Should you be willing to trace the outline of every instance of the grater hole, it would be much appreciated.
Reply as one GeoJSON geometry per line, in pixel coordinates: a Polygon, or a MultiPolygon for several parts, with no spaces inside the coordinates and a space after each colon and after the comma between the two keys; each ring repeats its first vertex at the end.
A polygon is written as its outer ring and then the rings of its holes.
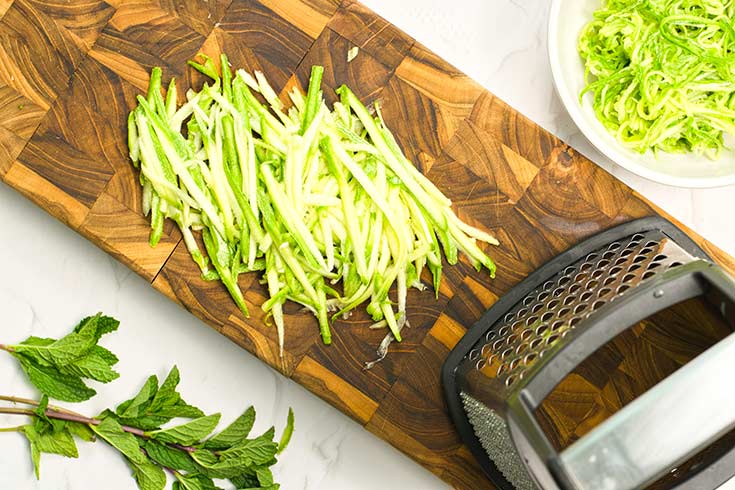
{"type": "Polygon", "coordinates": [[[477,370],[481,370],[485,367],[487,363],[485,359],[480,359],[476,364],[475,366],[477,370]]]}
{"type": "Polygon", "coordinates": [[[551,312],[547,312],[543,314],[540,319],[543,322],[547,322],[551,320],[554,316],[555,315],[551,312]]]}
{"type": "Polygon", "coordinates": [[[616,291],[617,294],[621,294],[630,289],[631,287],[631,286],[627,284],[623,284],[619,286],[616,291]]]}
{"type": "Polygon", "coordinates": [[[535,315],[530,317],[525,321],[526,326],[531,326],[537,322],[539,318],[539,317],[535,315]]]}
{"type": "Polygon", "coordinates": [[[658,242],[653,240],[649,240],[644,246],[644,247],[649,248],[658,246],[659,244],[658,242]]]}
{"type": "Polygon", "coordinates": [[[596,280],[592,280],[587,283],[587,289],[594,289],[599,285],[599,281],[596,280]]]}
{"type": "Polygon", "coordinates": [[[615,256],[616,255],[614,251],[608,251],[603,254],[603,260],[607,260],[608,261],[612,260],[615,256]]]}
{"type": "Polygon", "coordinates": [[[555,299],[554,299],[548,303],[547,307],[550,309],[554,309],[559,305],[560,301],[561,300],[555,299]]]}
{"type": "Polygon", "coordinates": [[[580,267],[580,271],[585,272],[591,269],[592,268],[592,264],[588,262],[584,262],[580,267]]]}
{"type": "Polygon", "coordinates": [[[619,257],[618,260],[617,258],[613,264],[614,266],[618,266],[623,264],[627,262],[627,258],[623,257],[619,257]]]}
{"type": "Polygon", "coordinates": [[[544,283],[542,287],[545,290],[550,290],[554,287],[555,283],[552,281],[548,281],[544,283]]]}
{"type": "Polygon", "coordinates": [[[566,275],[564,276],[563,276],[559,279],[558,284],[563,286],[564,285],[568,284],[571,280],[571,277],[570,277],[566,275]]]}
{"type": "Polygon", "coordinates": [[[505,383],[506,387],[510,387],[515,383],[516,379],[516,377],[512,375],[511,375],[506,378],[505,383]]]}
{"type": "Polygon", "coordinates": [[[511,353],[512,355],[513,349],[511,348],[506,348],[501,354],[501,360],[505,360],[511,353]]]}
{"type": "Polygon", "coordinates": [[[572,304],[576,301],[576,296],[575,296],[571,295],[573,296],[568,296],[564,299],[563,304],[566,306],[568,306],[572,304]]]}
{"type": "Polygon", "coordinates": [[[482,348],[481,352],[483,357],[488,357],[488,355],[492,353],[492,348],[491,344],[485,344],[482,348]]]}
{"type": "Polygon", "coordinates": [[[654,248],[653,248],[646,246],[645,248],[641,249],[639,253],[647,255],[654,251],[654,248]]]}
{"type": "Polygon", "coordinates": [[[496,376],[500,376],[505,372],[507,368],[505,364],[504,363],[500,365],[497,370],[496,376]]]}
{"type": "Polygon", "coordinates": [[[550,294],[546,291],[544,291],[539,294],[537,299],[540,301],[544,301],[549,295],[550,294]]]}
{"type": "Polygon", "coordinates": [[[579,272],[575,277],[574,280],[576,283],[580,283],[584,281],[588,278],[588,274],[579,272]]]}
{"type": "Polygon", "coordinates": [[[564,275],[570,275],[576,270],[574,266],[569,266],[563,271],[564,275]]]}
{"type": "Polygon", "coordinates": [[[532,350],[536,350],[543,341],[543,339],[539,338],[535,338],[530,342],[529,346],[532,350]]]}
{"type": "Polygon", "coordinates": [[[580,297],[580,301],[586,302],[592,298],[593,294],[591,291],[585,291],[580,297]]]}
{"type": "Polygon", "coordinates": [[[557,320],[551,324],[551,330],[554,331],[558,330],[560,328],[564,325],[564,322],[561,320],[557,320]]]}
{"type": "Polygon", "coordinates": [[[612,277],[608,277],[603,281],[602,285],[604,286],[607,286],[611,284],[616,281],[616,278],[611,276],[612,277]]]}
{"type": "Polygon", "coordinates": [[[518,338],[518,335],[516,334],[512,334],[506,338],[506,344],[510,345],[514,343],[518,338]]]}
{"type": "Polygon", "coordinates": [[[611,251],[613,251],[619,249],[621,246],[620,242],[613,242],[608,246],[608,250],[611,251]]]}
{"type": "Polygon", "coordinates": [[[516,354],[520,354],[529,348],[528,344],[524,342],[519,345],[518,346],[515,350],[515,352],[516,354]]]}
{"type": "Polygon", "coordinates": [[[531,309],[531,313],[535,313],[537,312],[544,307],[543,303],[536,303],[531,309]]]}
{"type": "Polygon", "coordinates": [[[604,270],[602,269],[598,269],[592,272],[591,276],[594,279],[598,279],[604,272],[604,270]]]}
{"type": "Polygon", "coordinates": [[[537,356],[537,354],[533,353],[528,353],[524,358],[524,363],[527,365],[531,363],[536,360],[537,356]]]}
{"type": "Polygon", "coordinates": [[[537,335],[541,336],[542,335],[547,332],[548,328],[548,326],[546,325],[542,325],[538,327],[537,327],[535,331],[537,335]]]}
{"type": "Polygon", "coordinates": [[[562,295],[565,291],[565,288],[563,287],[558,287],[558,288],[554,290],[552,294],[553,294],[554,297],[558,297],[562,295]]]}
{"type": "Polygon", "coordinates": [[[515,331],[521,327],[523,322],[521,320],[517,320],[519,321],[514,322],[511,327],[511,330],[515,331]]]}
{"type": "Polygon", "coordinates": [[[491,341],[494,339],[497,334],[496,330],[490,330],[486,335],[486,341],[490,342],[491,341]]]}
{"type": "Polygon", "coordinates": [[[656,272],[649,270],[642,275],[642,279],[645,280],[650,278],[656,275],[656,272]]]}
{"type": "Polygon", "coordinates": [[[506,325],[502,327],[501,328],[499,331],[499,335],[500,337],[504,337],[509,333],[510,329],[510,327],[506,325]]]}
{"type": "Polygon", "coordinates": [[[681,262],[677,261],[675,261],[669,265],[669,268],[680,267],[678,266],[684,265],[681,262]]]}
{"type": "Polygon", "coordinates": [[[503,338],[496,340],[493,344],[493,350],[497,352],[504,343],[504,339],[503,338]]]}
{"type": "Polygon", "coordinates": [[[614,267],[610,269],[609,273],[611,276],[615,276],[621,272],[623,271],[623,267],[619,266],[614,266],[614,267]]]}
{"type": "Polygon", "coordinates": [[[627,271],[629,273],[631,273],[638,270],[642,268],[642,265],[638,264],[634,264],[630,266],[627,271]]]}
{"type": "Polygon", "coordinates": [[[645,237],[644,235],[640,233],[635,233],[631,238],[632,241],[640,242],[645,237]]]}
{"type": "Polygon", "coordinates": [[[558,334],[551,334],[546,340],[546,345],[549,346],[550,346],[556,342],[560,337],[558,334]]]}
{"type": "Polygon", "coordinates": [[[532,336],[533,332],[531,329],[525,329],[521,334],[520,338],[524,341],[528,339],[528,338],[532,336]]]}
{"type": "Polygon", "coordinates": [[[598,262],[597,265],[598,268],[604,268],[608,266],[611,263],[610,260],[604,258],[598,262]]]}
{"type": "Polygon", "coordinates": [[[658,254],[652,259],[654,263],[655,262],[660,262],[668,258],[668,256],[664,254],[658,254]]]}
{"type": "Polygon", "coordinates": [[[513,320],[513,318],[516,316],[512,313],[509,313],[505,315],[504,319],[504,323],[508,323],[513,320]]]}
{"type": "Polygon", "coordinates": [[[470,351],[469,356],[468,356],[471,361],[473,361],[479,358],[480,354],[480,352],[476,349],[474,349],[470,351]]]}
{"type": "Polygon", "coordinates": [[[575,283],[571,287],[570,285],[569,292],[571,294],[575,294],[581,289],[581,285],[575,283]]]}
{"type": "Polygon", "coordinates": [[[517,313],[517,318],[521,318],[527,315],[529,310],[527,309],[529,308],[521,308],[517,313]]]}
{"type": "Polygon", "coordinates": [[[517,367],[521,360],[522,359],[515,357],[509,364],[509,370],[512,371],[517,367]]]}
{"type": "Polygon", "coordinates": [[[648,258],[644,255],[638,255],[634,258],[633,262],[634,264],[638,264],[646,260],[648,258]]]}
{"type": "Polygon", "coordinates": [[[580,317],[574,317],[568,322],[569,328],[574,327],[580,322],[582,318],[580,317]]]}
{"type": "Polygon", "coordinates": [[[598,292],[598,297],[601,298],[605,296],[606,296],[612,292],[612,289],[608,287],[602,287],[598,292]]]}
{"type": "Polygon", "coordinates": [[[626,249],[620,254],[621,258],[626,258],[633,254],[634,250],[632,249],[626,249]]]}
{"type": "Polygon", "coordinates": [[[594,311],[598,309],[606,304],[606,301],[600,300],[596,300],[592,305],[592,310],[594,311]]]}
{"type": "Polygon", "coordinates": [[[629,273],[624,276],[623,275],[622,281],[624,284],[627,283],[631,282],[635,277],[635,274],[629,273]]]}
{"type": "Polygon", "coordinates": [[[572,310],[568,307],[565,307],[558,311],[558,316],[563,318],[564,317],[568,315],[571,311],[572,310]]]}
{"type": "Polygon", "coordinates": [[[574,314],[578,314],[584,311],[588,308],[588,304],[584,303],[578,305],[573,309],[574,314]]]}
{"type": "Polygon", "coordinates": [[[593,252],[589,254],[588,255],[585,260],[585,261],[589,262],[594,260],[598,258],[599,256],[599,254],[595,252],[593,252]]]}
{"type": "Polygon", "coordinates": [[[566,330],[561,333],[561,338],[563,339],[567,337],[571,331],[572,330],[566,330]]]}
{"type": "Polygon", "coordinates": [[[647,269],[648,270],[652,270],[657,268],[661,266],[662,264],[658,262],[652,262],[648,264],[647,269]]]}
{"type": "Polygon", "coordinates": [[[527,296],[523,299],[522,304],[525,306],[529,306],[534,300],[534,298],[530,296],[527,296]]]}

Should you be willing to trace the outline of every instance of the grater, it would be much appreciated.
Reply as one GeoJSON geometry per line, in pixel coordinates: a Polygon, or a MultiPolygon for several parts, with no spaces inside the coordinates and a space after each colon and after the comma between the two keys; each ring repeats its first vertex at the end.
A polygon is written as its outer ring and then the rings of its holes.
{"type": "MultiPolygon", "coordinates": [[[[718,441],[735,428],[735,391],[730,380],[735,370],[735,308],[735,282],[684,233],[662,218],[643,218],[613,228],[584,241],[541,267],[499,300],[469,330],[449,355],[442,369],[442,380],[449,411],[462,439],[492,482],[501,489],[628,490],[645,488],[718,441]],[[585,359],[637,322],[689,299],[702,297],[725,325],[727,336],[561,451],[554,447],[534,413],[555,387],[585,359]]],[[[703,490],[716,487],[735,474],[735,448],[720,450],[715,461],[700,466],[668,488],[703,490]]]]}

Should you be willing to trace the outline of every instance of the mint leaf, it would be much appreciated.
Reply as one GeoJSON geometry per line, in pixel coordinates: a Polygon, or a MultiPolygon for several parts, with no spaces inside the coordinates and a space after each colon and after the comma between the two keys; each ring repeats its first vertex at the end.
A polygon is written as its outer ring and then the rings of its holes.
{"type": "Polygon", "coordinates": [[[91,442],[95,441],[95,435],[88,425],[82,423],[76,422],[67,422],[66,427],[71,434],[74,435],[87,442],[91,442]]]}
{"type": "Polygon", "coordinates": [[[23,432],[30,444],[31,448],[31,453],[34,469],[37,480],[40,475],[40,453],[51,453],[73,458],[78,458],[78,453],[76,445],[69,431],[64,428],[57,431],[48,431],[40,433],[34,424],[23,426],[23,432]]]}
{"type": "Polygon", "coordinates": [[[75,328],[73,332],[79,332],[87,324],[91,321],[96,321],[96,340],[98,341],[102,335],[116,331],[118,329],[120,322],[114,318],[97,313],[97,315],[84,318],[80,322],[75,328]]]}
{"type": "Polygon", "coordinates": [[[191,457],[200,465],[205,468],[208,468],[212,466],[217,463],[218,459],[216,455],[212,452],[208,450],[204,449],[199,449],[191,453],[191,457]]]}
{"type": "Polygon", "coordinates": [[[110,368],[114,363],[110,364],[110,359],[93,347],[85,356],[75,360],[71,363],[59,368],[60,372],[96,380],[103,383],[107,383],[116,379],[119,377],[119,373],[110,368]]]}
{"type": "Polygon", "coordinates": [[[293,433],[294,427],[294,417],[293,410],[289,407],[289,412],[287,418],[287,424],[281,437],[280,441],[278,445],[277,454],[280,454],[288,445],[291,439],[293,433]]]}
{"type": "Polygon", "coordinates": [[[250,407],[232,423],[222,431],[212,437],[206,441],[203,446],[205,449],[220,450],[229,448],[247,437],[254,424],[255,418],[255,411],[253,407],[250,407]]]}
{"type": "Polygon", "coordinates": [[[132,463],[139,464],[145,464],[148,460],[140,449],[138,442],[135,436],[124,431],[118,422],[112,418],[105,418],[98,426],[92,426],[92,429],[96,434],[118,450],[132,463]]]}
{"type": "Polygon", "coordinates": [[[178,478],[177,481],[181,490],[222,490],[215,485],[211,478],[201,474],[190,474],[178,478]]]}
{"type": "Polygon", "coordinates": [[[128,418],[138,417],[142,415],[150,404],[158,389],[158,379],[155,375],[151,375],[148,379],[137,395],[131,399],[121,403],[116,409],[117,416],[128,418]]]}
{"type": "Polygon", "coordinates": [[[44,394],[41,399],[37,408],[33,410],[37,416],[39,420],[43,421],[51,425],[51,420],[47,417],[46,412],[48,405],[48,396],[44,394]]]}
{"type": "Polygon", "coordinates": [[[146,462],[139,463],[129,462],[133,470],[133,474],[140,490],[164,490],[166,483],[166,477],[162,468],[152,463],[145,461],[146,462]]]}
{"type": "Polygon", "coordinates": [[[238,489],[245,489],[258,487],[260,484],[256,474],[254,473],[246,473],[232,478],[230,478],[230,482],[238,489]]]}
{"type": "Polygon", "coordinates": [[[212,414],[212,415],[201,417],[181,425],[167,429],[163,429],[146,433],[158,441],[169,443],[175,443],[183,445],[191,445],[198,442],[212,432],[218,423],[220,418],[220,414],[212,414]]]}
{"type": "Polygon", "coordinates": [[[176,470],[190,472],[196,472],[198,468],[188,453],[171,447],[165,444],[152,440],[148,440],[142,445],[147,453],[149,458],[160,465],[176,470]]]}
{"type": "Polygon", "coordinates": [[[87,400],[96,394],[96,391],[86,386],[79,376],[60,373],[52,367],[48,366],[42,366],[35,361],[16,352],[12,354],[20,361],[21,367],[28,377],[32,384],[44,394],[55,399],[70,402],[79,402],[87,400]]]}
{"type": "Polygon", "coordinates": [[[201,410],[186,403],[176,389],[180,381],[180,375],[177,366],[173,366],[167,377],[156,394],[151,404],[149,411],[152,414],[173,418],[177,417],[196,418],[204,416],[204,414],[201,410]]]}
{"type": "Polygon", "coordinates": [[[30,343],[22,342],[14,347],[15,352],[25,354],[40,363],[56,366],[63,366],[84,355],[94,346],[99,339],[97,332],[98,315],[94,317],[89,317],[84,321],[71,333],[49,344],[45,343],[45,338],[42,346],[37,337],[30,343]]]}
{"type": "Polygon", "coordinates": [[[237,460],[249,465],[262,465],[272,460],[277,453],[278,445],[272,441],[272,433],[269,432],[255,439],[250,440],[246,440],[235,446],[220,453],[220,457],[224,460],[237,460]]]}
{"type": "Polygon", "coordinates": [[[258,467],[255,471],[258,481],[261,487],[266,487],[274,485],[274,480],[273,475],[270,469],[266,467],[258,467]]]}

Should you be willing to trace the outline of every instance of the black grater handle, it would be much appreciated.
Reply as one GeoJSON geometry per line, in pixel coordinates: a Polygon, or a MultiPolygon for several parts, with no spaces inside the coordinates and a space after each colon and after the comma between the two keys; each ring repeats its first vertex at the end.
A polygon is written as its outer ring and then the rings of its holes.
{"type": "MultiPolygon", "coordinates": [[[[553,487],[550,481],[540,482],[543,487],[582,490],[609,488],[592,482],[575,468],[567,469],[564,463],[579,462],[584,455],[591,457],[595,455],[590,448],[598,448],[596,439],[590,439],[565,457],[556,452],[535,417],[535,411],[552,390],[585,359],[620,333],[650,315],[685,300],[717,290],[723,299],[723,311],[735,330],[735,281],[716,266],[704,260],[696,260],[690,263],[670,270],[630,291],[615,302],[602,307],[594,317],[587,320],[588,324],[576,330],[572,340],[553,353],[549,361],[514,398],[509,399],[509,427],[514,441],[533,475],[547,475],[555,480],[553,487]]],[[[714,489],[724,481],[717,479],[732,476],[735,465],[735,448],[730,453],[698,475],[678,486],[677,490],[697,490],[714,489]]],[[[735,405],[721,408],[727,413],[695,443],[682,445],[677,451],[687,455],[724,430],[735,427],[735,405]]],[[[621,486],[608,487],[615,490],[629,490],[641,488],[639,484],[629,485],[630,481],[652,477],[664,465],[663,461],[636,477],[620,477],[621,486]]],[[[707,373],[719,380],[723,390],[732,391],[722,379],[723,373],[707,373]]],[[[655,406],[647,395],[650,391],[642,396],[641,406],[655,406]]],[[[619,412],[621,419],[637,420],[624,409],[619,412]]],[[[699,417],[713,411],[711,406],[702,405],[699,417]]],[[[728,366],[727,379],[735,375],[735,363],[728,366]]],[[[681,417],[686,414],[675,407],[667,408],[681,417]]],[[[657,386],[671,387],[670,377],[657,386]]],[[[672,456],[669,466],[678,464],[677,458],[672,456]]],[[[679,420],[670,430],[675,430],[682,424],[679,420]]],[[[623,466],[619,466],[616,474],[623,475],[623,466]]],[[[625,447],[618,447],[620,454],[626,453],[625,447]]],[[[642,428],[639,433],[643,441],[645,432],[642,428]]],[[[691,362],[680,370],[685,373],[691,362]]],[[[601,433],[605,433],[605,424],[601,424],[601,433]]],[[[701,357],[703,361],[707,366],[707,356],[701,357]]],[[[607,447],[608,455],[613,448],[607,447]]],[[[628,406],[633,407],[637,400],[628,406]]]]}

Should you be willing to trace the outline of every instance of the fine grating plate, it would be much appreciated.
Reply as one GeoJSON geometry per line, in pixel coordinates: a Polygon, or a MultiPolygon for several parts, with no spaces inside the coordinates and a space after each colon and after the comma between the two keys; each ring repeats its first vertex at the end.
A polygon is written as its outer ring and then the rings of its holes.
{"type": "Polygon", "coordinates": [[[579,95],[584,87],[584,70],[583,63],[577,51],[578,36],[583,27],[592,17],[593,12],[602,6],[602,0],[553,0],[548,27],[548,42],[549,56],[553,79],[558,94],[571,117],[580,130],[596,149],[622,167],[640,176],[663,184],[681,187],[706,188],[725,186],[735,184],[735,152],[725,150],[717,161],[694,154],[672,154],[660,153],[657,158],[650,151],[642,155],[623,147],[604,127],[595,116],[591,101],[593,95],[588,93],[580,104],[579,95]]]}

